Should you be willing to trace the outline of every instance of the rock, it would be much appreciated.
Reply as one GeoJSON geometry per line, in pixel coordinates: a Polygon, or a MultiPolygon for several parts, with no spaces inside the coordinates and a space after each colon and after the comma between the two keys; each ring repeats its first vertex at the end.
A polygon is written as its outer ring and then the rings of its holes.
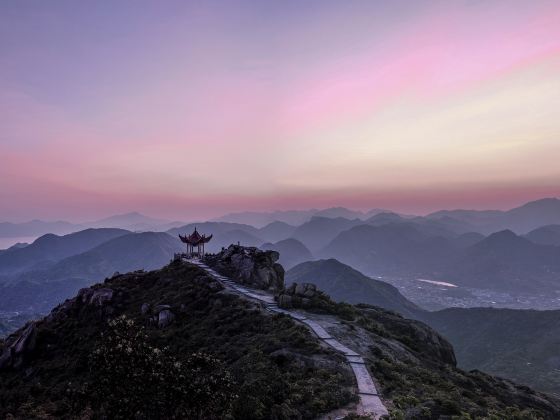
{"type": "Polygon", "coordinates": [[[158,313],[158,328],[164,328],[171,324],[174,320],[175,319],[175,315],[169,309],[165,309],[158,313]]]}
{"type": "Polygon", "coordinates": [[[35,347],[36,341],[36,334],[37,336],[36,328],[34,323],[30,323],[23,331],[19,338],[15,342],[12,346],[14,351],[15,355],[19,355],[24,353],[33,351],[35,347]]]}
{"type": "Polygon", "coordinates": [[[114,293],[113,289],[107,288],[91,289],[93,288],[85,288],[80,290],[78,293],[77,299],[81,301],[82,303],[95,306],[103,306],[112,300],[114,293]]]}
{"type": "Polygon", "coordinates": [[[285,294],[281,294],[278,298],[278,305],[279,307],[284,309],[288,309],[293,307],[292,302],[292,297],[289,295],[285,294]]]}
{"type": "Polygon", "coordinates": [[[205,256],[205,261],[208,265],[215,269],[219,272],[237,281],[255,288],[266,290],[279,291],[284,288],[284,270],[282,266],[276,262],[279,258],[279,253],[275,251],[263,251],[255,247],[245,247],[237,245],[232,245],[217,254],[205,256]]]}
{"type": "Polygon", "coordinates": [[[141,307],[141,314],[143,315],[147,314],[150,308],[150,305],[147,303],[143,303],[141,307]]]}
{"type": "Polygon", "coordinates": [[[8,345],[4,349],[3,353],[0,357],[0,369],[12,367],[17,368],[21,367],[25,361],[25,357],[35,349],[37,332],[35,323],[31,322],[25,327],[18,336],[10,336],[7,341],[8,345]]]}
{"type": "Polygon", "coordinates": [[[102,306],[111,301],[113,297],[113,290],[109,288],[102,288],[94,290],[89,301],[90,305],[98,306],[102,306]]]}
{"type": "Polygon", "coordinates": [[[294,294],[299,295],[303,295],[305,291],[305,284],[295,284],[295,289],[294,294]]]}
{"type": "Polygon", "coordinates": [[[292,283],[291,285],[278,295],[278,305],[283,308],[299,308],[308,309],[313,306],[313,299],[318,298],[322,300],[326,298],[325,294],[317,289],[316,285],[311,283],[301,283],[303,284],[292,283]]]}
{"type": "Polygon", "coordinates": [[[161,305],[156,305],[153,310],[153,311],[155,314],[159,314],[162,311],[167,309],[171,309],[171,306],[166,304],[159,304],[161,305]]]}

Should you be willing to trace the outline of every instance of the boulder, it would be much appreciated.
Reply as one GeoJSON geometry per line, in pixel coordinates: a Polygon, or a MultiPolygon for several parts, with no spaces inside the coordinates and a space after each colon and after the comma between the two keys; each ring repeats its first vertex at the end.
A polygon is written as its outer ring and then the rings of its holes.
{"type": "Polygon", "coordinates": [[[150,309],[150,305],[147,303],[143,303],[141,307],[141,314],[144,315],[148,313],[150,309]]]}
{"type": "Polygon", "coordinates": [[[101,288],[99,289],[95,289],[92,294],[89,300],[89,304],[95,306],[102,306],[111,301],[113,297],[113,290],[109,288],[101,288]]]}
{"type": "Polygon", "coordinates": [[[4,349],[0,358],[0,369],[11,367],[19,368],[25,361],[25,357],[35,349],[37,332],[35,323],[30,323],[17,335],[10,336],[7,341],[7,345],[4,349]]]}
{"type": "Polygon", "coordinates": [[[99,306],[103,306],[112,300],[114,292],[113,289],[107,288],[91,289],[93,288],[85,288],[80,290],[78,293],[77,299],[83,303],[88,305],[99,306]]]}
{"type": "Polygon", "coordinates": [[[325,299],[325,294],[318,290],[315,284],[309,283],[303,283],[301,284],[293,283],[287,288],[278,294],[278,306],[285,309],[290,308],[301,308],[308,309],[312,307],[314,298],[325,299]]]}
{"type": "Polygon", "coordinates": [[[169,309],[171,309],[171,306],[166,304],[159,304],[161,305],[156,305],[153,310],[154,313],[157,314],[158,314],[164,310],[169,309]]]}
{"type": "Polygon", "coordinates": [[[284,268],[277,262],[279,258],[279,253],[275,251],[264,251],[254,247],[245,247],[238,245],[231,245],[227,249],[223,249],[220,253],[206,256],[205,261],[207,264],[219,272],[239,282],[255,288],[266,290],[279,291],[284,288],[284,268]]]}
{"type": "Polygon", "coordinates": [[[164,309],[159,312],[158,317],[158,328],[164,328],[171,324],[174,320],[176,316],[172,313],[170,309],[164,309]]]}

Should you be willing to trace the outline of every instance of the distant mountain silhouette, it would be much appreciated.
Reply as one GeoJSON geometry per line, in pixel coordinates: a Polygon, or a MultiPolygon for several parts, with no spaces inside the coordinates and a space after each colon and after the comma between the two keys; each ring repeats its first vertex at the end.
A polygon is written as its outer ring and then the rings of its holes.
{"type": "Polygon", "coordinates": [[[535,243],[543,245],[551,245],[560,246],[560,224],[555,225],[549,225],[543,226],[534,230],[524,235],[524,237],[535,243]]]}
{"type": "Polygon", "coordinates": [[[422,310],[403,296],[395,287],[387,283],[367,277],[353,268],[334,259],[304,262],[288,270],[285,277],[287,283],[315,283],[317,287],[325,292],[335,300],[354,304],[364,303],[395,311],[409,318],[415,318],[417,313],[422,310]]]}
{"type": "Polygon", "coordinates": [[[165,230],[184,224],[180,222],[172,222],[168,220],[153,218],[137,212],[131,212],[129,213],[121,214],[112,216],[99,220],[87,223],[88,226],[99,228],[105,227],[106,228],[121,228],[133,231],[156,231],[165,230]]]}
{"type": "Polygon", "coordinates": [[[258,228],[263,227],[273,222],[278,221],[293,225],[299,225],[309,220],[318,210],[316,209],[310,209],[308,210],[292,210],[268,212],[246,212],[232,213],[210,220],[213,222],[217,222],[238,223],[251,225],[258,228]]]}
{"type": "Polygon", "coordinates": [[[94,281],[111,275],[117,271],[122,272],[132,271],[140,269],[151,270],[160,267],[169,262],[174,253],[183,249],[181,242],[166,233],[146,232],[148,233],[130,233],[116,237],[82,253],[61,260],[45,269],[22,273],[8,284],[0,288],[0,308],[7,310],[21,310],[41,312],[48,310],[63,300],[94,281]]]}
{"type": "Polygon", "coordinates": [[[517,235],[509,229],[493,234],[481,241],[469,247],[460,256],[455,259],[445,271],[445,278],[456,284],[470,287],[487,288],[511,292],[518,291],[522,292],[552,290],[560,289],[560,247],[536,244],[525,238],[517,235]]]}
{"type": "Polygon", "coordinates": [[[52,233],[62,235],[78,231],[84,229],[84,226],[78,225],[63,221],[49,222],[38,220],[33,220],[28,222],[20,223],[0,222],[0,237],[4,237],[9,238],[14,237],[37,237],[48,233],[52,233]]]}
{"type": "Polygon", "coordinates": [[[266,212],[247,212],[231,213],[212,220],[213,221],[238,223],[247,224],[257,227],[263,227],[273,222],[277,221],[297,226],[307,222],[314,216],[320,217],[335,218],[341,217],[349,219],[366,219],[378,213],[386,211],[381,209],[373,209],[366,212],[357,211],[341,207],[331,207],[333,208],[321,209],[293,210],[266,212]]]}
{"type": "Polygon", "coordinates": [[[87,229],[81,231],[61,236],[49,234],[42,236],[29,245],[22,248],[12,248],[0,254],[0,274],[9,275],[43,265],[54,263],[64,258],[84,252],[97,246],[111,239],[130,233],[129,231],[118,229],[87,229]]]}
{"type": "Polygon", "coordinates": [[[472,210],[446,210],[435,212],[426,217],[438,220],[443,217],[447,217],[465,222],[474,227],[478,232],[486,234],[506,229],[509,229],[519,234],[523,234],[535,229],[544,225],[556,224],[560,224],[560,200],[556,198],[546,198],[530,202],[521,206],[507,211],[489,210],[482,211],[472,210]]]}
{"type": "Polygon", "coordinates": [[[259,229],[259,236],[263,238],[263,240],[270,242],[275,242],[289,238],[292,235],[296,228],[295,226],[285,223],[286,222],[275,221],[259,229]]]}
{"type": "Polygon", "coordinates": [[[313,260],[313,255],[305,245],[296,239],[290,238],[274,243],[266,243],[260,246],[261,249],[278,251],[280,255],[279,263],[287,270],[296,265],[305,261],[313,260]]]}
{"type": "Polygon", "coordinates": [[[357,219],[352,220],[341,218],[313,217],[310,221],[298,226],[293,233],[292,237],[299,240],[309,248],[313,252],[322,248],[339,234],[344,231],[354,226],[365,223],[357,219]]]}
{"type": "Polygon", "coordinates": [[[370,275],[376,276],[381,275],[423,274],[430,273],[456,254],[456,249],[452,242],[446,238],[428,236],[412,223],[394,223],[379,226],[359,225],[341,233],[328,244],[317,256],[325,258],[335,258],[370,275]]]}

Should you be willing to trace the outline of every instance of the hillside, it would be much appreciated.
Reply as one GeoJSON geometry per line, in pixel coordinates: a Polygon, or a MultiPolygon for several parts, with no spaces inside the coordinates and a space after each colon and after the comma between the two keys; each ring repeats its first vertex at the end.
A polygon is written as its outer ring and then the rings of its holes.
{"type": "Polygon", "coordinates": [[[560,347],[560,311],[541,311],[483,308],[452,308],[430,313],[424,313],[423,320],[451,341],[455,349],[459,365],[466,369],[478,369],[526,384],[542,391],[552,392],[560,396],[560,355],[558,351],[560,347]]]}
{"type": "Polygon", "coordinates": [[[286,274],[286,283],[313,283],[335,300],[354,304],[359,303],[364,303],[395,311],[405,316],[414,318],[421,309],[404,297],[395,287],[384,282],[367,277],[358,271],[334,259],[305,262],[288,270],[286,274]]]}
{"type": "Polygon", "coordinates": [[[543,226],[532,231],[523,236],[536,244],[549,245],[560,246],[560,223],[555,225],[549,225],[543,226]]]}
{"type": "Polygon", "coordinates": [[[544,311],[477,308],[454,308],[433,312],[421,310],[399,293],[397,289],[386,283],[368,278],[356,270],[333,259],[303,263],[286,272],[286,282],[312,282],[336,300],[352,303],[364,303],[395,311],[407,317],[425,322],[449,340],[455,349],[459,366],[466,369],[477,369],[526,384],[542,391],[553,392],[560,396],[560,356],[557,350],[560,346],[560,311],[544,311]]]}
{"type": "Polygon", "coordinates": [[[340,233],[352,227],[364,223],[358,219],[352,220],[341,218],[312,217],[311,220],[297,227],[291,236],[296,239],[297,239],[308,247],[313,252],[323,247],[332,240],[340,233]]]}
{"type": "MultiPolygon", "coordinates": [[[[352,375],[339,354],[322,345],[307,329],[282,314],[274,315],[254,303],[223,287],[199,268],[190,264],[175,262],[160,270],[119,275],[80,293],[54,310],[48,317],[24,328],[0,345],[0,351],[21,342],[17,350],[4,350],[0,359],[0,416],[14,415],[17,420],[38,416],[62,418],[128,412],[151,413],[150,418],[169,418],[180,409],[186,413],[199,407],[209,411],[205,418],[260,419],[316,418],[319,414],[352,404],[356,399],[352,375]],[[132,345],[130,352],[120,350],[114,337],[132,345]],[[184,366],[183,377],[174,373],[177,362],[184,366]],[[190,380],[197,380],[196,395],[190,389],[190,380]],[[166,380],[149,379],[154,371],[166,380]],[[118,399],[125,395],[139,396],[126,401],[118,399]],[[122,374],[136,374],[122,382],[122,374]],[[179,398],[185,391],[190,398],[179,398]],[[201,390],[212,390],[210,396],[201,390]]],[[[478,372],[467,373],[454,367],[455,356],[449,344],[429,327],[372,306],[339,304],[319,295],[309,311],[333,320],[329,331],[345,344],[362,353],[369,369],[377,378],[381,392],[394,418],[434,419],[466,413],[473,417],[559,418],[560,402],[548,396],[478,372]]]]}
{"type": "Polygon", "coordinates": [[[511,230],[519,234],[524,234],[530,231],[545,225],[556,224],[560,224],[560,199],[556,198],[546,198],[533,201],[507,211],[491,210],[477,211],[479,210],[444,210],[433,213],[426,217],[434,219],[451,218],[461,222],[467,223],[475,228],[479,233],[488,234],[507,229],[511,230]]]}
{"type": "Polygon", "coordinates": [[[510,292],[520,292],[551,291],[560,289],[560,247],[536,244],[525,238],[517,235],[511,231],[505,230],[491,235],[479,242],[469,247],[454,259],[444,271],[443,277],[453,283],[471,287],[485,288],[510,292]]]}
{"type": "Polygon", "coordinates": [[[44,235],[48,233],[52,233],[60,235],[64,235],[69,233],[78,231],[83,229],[83,226],[78,225],[63,221],[50,222],[38,220],[32,220],[32,221],[20,223],[0,222],[0,237],[28,237],[35,236],[33,237],[44,235]]]}
{"type": "Polygon", "coordinates": [[[12,248],[0,254],[0,273],[10,275],[43,265],[48,265],[70,256],[80,254],[114,238],[130,233],[129,231],[118,229],[88,229],[62,236],[58,236],[54,234],[47,234],[39,238],[29,245],[22,248],[12,248]]]}
{"type": "Polygon", "coordinates": [[[0,288],[0,307],[6,310],[40,312],[45,312],[60,302],[76,293],[80,288],[88,286],[98,279],[110,276],[117,271],[124,272],[141,269],[150,270],[164,265],[172,258],[174,253],[183,250],[180,242],[166,233],[153,233],[149,232],[124,235],[117,237],[83,253],[66,258],[43,270],[32,271],[23,273],[6,285],[0,288]]]}
{"type": "Polygon", "coordinates": [[[320,252],[319,256],[326,258],[334,258],[359,270],[371,275],[417,275],[437,271],[447,261],[456,255],[457,249],[450,240],[442,237],[429,236],[419,230],[413,223],[391,223],[378,226],[364,225],[358,225],[341,233],[335,238],[320,252]]]}
{"type": "MultiPolygon", "coordinates": [[[[235,392],[229,391],[233,404],[223,409],[237,419],[299,418],[310,419],[355,400],[349,368],[340,364],[340,356],[325,348],[303,327],[283,316],[266,316],[258,306],[224,290],[221,285],[193,265],[172,265],[158,271],[117,276],[65,303],[35,326],[36,343],[26,354],[22,367],[0,371],[0,418],[12,413],[18,418],[28,418],[39,412],[58,418],[70,418],[92,411],[98,413],[109,409],[111,401],[100,401],[96,399],[102,392],[96,387],[103,380],[96,371],[89,371],[88,366],[95,349],[102,347],[103,339],[100,333],[108,331],[107,320],[124,315],[137,325],[145,325],[155,312],[156,319],[163,319],[163,310],[170,324],[158,322],[146,328],[148,344],[159,349],[169,346],[171,356],[185,364],[190,354],[207,354],[217,359],[226,371],[219,375],[231,377],[235,385],[235,392]]],[[[215,373],[202,371],[197,374],[201,385],[215,373]]],[[[150,418],[160,418],[155,411],[148,411],[150,418]]],[[[125,389],[132,384],[120,381],[119,386],[125,389]]],[[[144,388],[157,389],[149,383],[144,383],[144,388]]],[[[194,398],[192,393],[187,400],[194,398]]]]}
{"type": "Polygon", "coordinates": [[[296,228],[296,227],[283,222],[275,221],[259,229],[259,236],[264,240],[270,242],[277,242],[288,238],[292,235],[296,228]]]}

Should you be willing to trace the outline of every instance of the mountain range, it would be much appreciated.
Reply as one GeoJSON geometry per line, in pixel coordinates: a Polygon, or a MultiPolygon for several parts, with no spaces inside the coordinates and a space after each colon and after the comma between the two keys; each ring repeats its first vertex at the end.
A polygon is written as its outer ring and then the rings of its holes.
{"type": "Polygon", "coordinates": [[[313,283],[330,295],[335,301],[353,303],[363,303],[395,311],[409,318],[419,320],[429,325],[450,341],[455,349],[458,365],[467,370],[477,369],[535,387],[540,390],[560,395],[560,311],[519,310],[486,308],[452,308],[431,312],[420,308],[406,298],[394,287],[384,282],[370,278],[349,266],[334,259],[301,263],[286,272],[286,282],[308,282],[313,283]]]}
{"type": "MultiPolygon", "coordinates": [[[[327,418],[354,409],[358,391],[350,366],[340,354],[330,349],[306,328],[286,315],[270,313],[264,306],[225,288],[196,265],[176,261],[159,270],[118,275],[83,290],[57,307],[46,317],[27,325],[0,343],[0,416],[21,419],[40,417],[70,418],[105,415],[111,418],[126,417],[132,412],[141,419],[157,409],[162,418],[176,417],[180,408],[184,418],[224,418],[251,420],[275,418],[327,418]]],[[[338,304],[319,292],[305,315],[328,320],[330,334],[363,354],[363,368],[371,372],[393,418],[441,419],[446,418],[539,418],[551,420],[560,417],[560,400],[517,384],[476,371],[468,372],[456,367],[453,348],[442,336],[424,324],[374,306],[338,304]]]]}

